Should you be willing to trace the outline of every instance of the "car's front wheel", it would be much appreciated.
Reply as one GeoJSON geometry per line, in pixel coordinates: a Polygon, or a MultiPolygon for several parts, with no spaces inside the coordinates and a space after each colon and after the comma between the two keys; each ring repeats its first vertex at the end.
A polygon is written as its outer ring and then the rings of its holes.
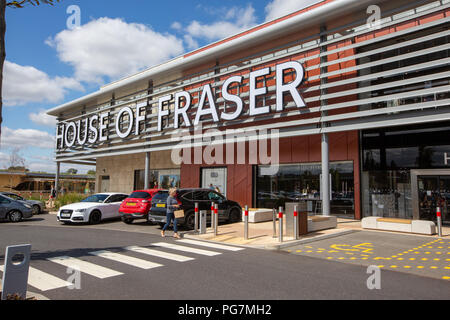
{"type": "Polygon", "coordinates": [[[192,230],[194,229],[195,225],[195,216],[194,212],[189,212],[187,213],[186,214],[184,224],[187,229],[192,230]]]}
{"type": "Polygon", "coordinates": [[[99,224],[101,221],[101,213],[99,211],[95,211],[93,212],[92,212],[90,216],[89,223],[92,225],[99,224]]]}
{"type": "Polygon", "coordinates": [[[122,217],[122,220],[124,223],[129,225],[133,223],[133,219],[124,217],[122,217]]]}
{"type": "Polygon", "coordinates": [[[242,219],[241,211],[239,209],[235,208],[231,210],[229,217],[229,222],[231,223],[240,222],[242,219]]]}
{"type": "Polygon", "coordinates": [[[33,205],[32,210],[33,215],[39,215],[41,213],[41,209],[40,209],[39,205],[33,205]]]}
{"type": "Polygon", "coordinates": [[[13,223],[17,223],[21,221],[23,216],[21,212],[17,210],[15,210],[10,212],[8,218],[9,216],[9,221],[13,223]]]}

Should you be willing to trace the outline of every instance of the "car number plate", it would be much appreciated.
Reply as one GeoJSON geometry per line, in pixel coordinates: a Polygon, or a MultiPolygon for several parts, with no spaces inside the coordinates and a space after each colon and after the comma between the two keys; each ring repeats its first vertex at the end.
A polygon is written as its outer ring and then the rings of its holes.
{"type": "Polygon", "coordinates": [[[157,207],[160,208],[164,208],[167,206],[164,204],[157,204],[157,207]]]}
{"type": "Polygon", "coordinates": [[[127,203],[128,206],[135,206],[138,204],[134,203],[127,203]]]}
{"type": "Polygon", "coordinates": [[[71,216],[71,214],[67,213],[62,213],[61,216],[63,218],[70,218],[71,216]]]}

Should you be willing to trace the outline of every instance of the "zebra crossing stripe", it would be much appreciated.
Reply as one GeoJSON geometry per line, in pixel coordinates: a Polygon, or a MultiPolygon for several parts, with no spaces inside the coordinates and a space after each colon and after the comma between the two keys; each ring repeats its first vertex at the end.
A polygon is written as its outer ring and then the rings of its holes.
{"type": "Polygon", "coordinates": [[[183,262],[195,260],[196,259],[180,255],[169,253],[163,252],[156,250],[140,247],[134,246],[130,246],[132,247],[127,247],[124,249],[131,251],[144,254],[146,255],[155,256],[161,258],[175,261],[179,262],[183,262]]]}
{"type": "Polygon", "coordinates": [[[197,249],[185,246],[178,245],[167,243],[159,242],[161,243],[153,243],[152,245],[154,246],[166,248],[180,251],[193,253],[201,255],[210,256],[214,256],[222,254],[220,253],[201,249],[197,249]]]}
{"type": "Polygon", "coordinates": [[[153,268],[162,267],[163,265],[156,263],[136,258],[108,251],[98,251],[94,252],[90,252],[89,254],[101,257],[107,259],[126,264],[139,268],[147,270],[153,268]]]}
{"type": "MultiPolygon", "coordinates": [[[[28,283],[29,285],[44,292],[47,291],[67,287],[73,285],[73,284],[69,282],[56,277],[49,274],[41,271],[32,267],[29,268],[28,283]]],[[[4,266],[0,266],[0,271],[4,272],[4,266]]]]}
{"type": "Polygon", "coordinates": [[[239,251],[244,250],[244,248],[235,247],[218,244],[205,242],[195,240],[187,239],[181,239],[183,240],[178,240],[177,242],[195,245],[212,248],[221,249],[223,250],[236,252],[239,251]]]}
{"type": "Polygon", "coordinates": [[[47,260],[64,266],[70,268],[70,267],[79,269],[80,271],[84,273],[100,279],[104,279],[116,276],[122,275],[123,273],[104,267],[88,262],[78,259],[66,256],[61,256],[63,257],[49,258],[47,260]]]}

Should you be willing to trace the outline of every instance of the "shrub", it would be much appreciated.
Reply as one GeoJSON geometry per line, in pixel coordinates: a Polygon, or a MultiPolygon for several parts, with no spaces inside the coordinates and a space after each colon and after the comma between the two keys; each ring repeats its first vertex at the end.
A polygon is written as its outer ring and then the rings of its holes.
{"type": "Polygon", "coordinates": [[[59,195],[55,202],[55,209],[58,209],[66,205],[79,202],[86,198],[86,195],[74,193],[70,193],[63,195],[59,195]]]}

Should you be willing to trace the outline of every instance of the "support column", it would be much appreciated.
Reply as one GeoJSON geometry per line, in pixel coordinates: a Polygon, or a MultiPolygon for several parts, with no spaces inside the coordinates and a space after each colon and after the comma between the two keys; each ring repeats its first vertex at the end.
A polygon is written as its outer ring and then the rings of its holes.
{"type": "Polygon", "coordinates": [[[330,201],[331,197],[330,192],[330,182],[329,175],[330,177],[329,168],[329,149],[328,134],[324,133],[326,134],[322,134],[322,153],[321,151],[322,156],[321,160],[322,166],[322,182],[321,184],[322,188],[321,192],[322,196],[322,214],[325,216],[330,216],[331,212],[330,209],[330,201]]]}
{"type": "Polygon", "coordinates": [[[58,197],[59,189],[60,170],[60,162],[57,162],[56,165],[56,169],[55,182],[54,186],[56,193],[56,197],[58,197]]]}
{"type": "Polygon", "coordinates": [[[150,185],[150,179],[149,181],[150,175],[150,155],[151,155],[148,151],[145,156],[145,181],[144,185],[145,185],[144,189],[147,190],[149,189],[150,185]]]}
{"type": "MultiPolygon", "coordinates": [[[[321,154],[322,175],[322,179],[321,184],[322,188],[321,192],[322,198],[322,214],[325,216],[331,216],[330,203],[331,200],[330,187],[329,154],[329,138],[327,133],[322,133],[321,154]]],[[[328,103],[327,99],[322,98],[323,96],[328,94],[328,90],[322,87],[322,85],[326,85],[328,81],[327,77],[321,77],[321,103],[321,108],[326,107],[328,103]]],[[[328,73],[328,66],[322,66],[322,64],[326,64],[328,61],[327,55],[321,55],[321,75],[328,73]]],[[[323,43],[327,42],[327,27],[323,24],[320,29],[321,33],[320,38],[320,42],[323,43]]],[[[320,49],[321,54],[327,53],[327,46],[321,46],[320,49]]],[[[321,116],[324,117],[328,116],[328,111],[321,109],[321,116]]],[[[321,122],[321,129],[327,128],[329,124],[325,122],[321,122]]]]}

